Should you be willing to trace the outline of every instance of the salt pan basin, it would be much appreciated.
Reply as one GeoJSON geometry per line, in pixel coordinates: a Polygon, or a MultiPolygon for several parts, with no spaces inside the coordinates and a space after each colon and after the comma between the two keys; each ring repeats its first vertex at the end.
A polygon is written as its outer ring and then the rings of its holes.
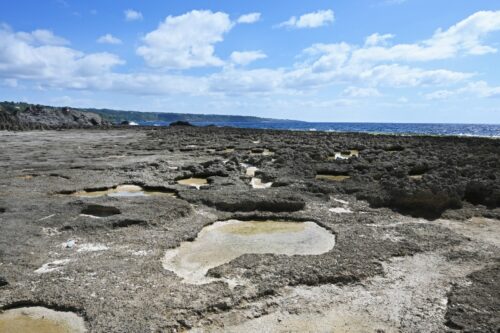
{"type": "Polygon", "coordinates": [[[184,283],[195,284],[203,284],[218,280],[205,276],[209,269],[222,265],[244,254],[274,254],[297,255],[318,255],[329,251],[335,246],[335,235],[326,229],[313,222],[256,221],[248,221],[231,220],[217,222],[202,229],[195,241],[181,243],[180,247],[166,251],[162,264],[165,269],[172,271],[182,278],[184,283]]]}
{"type": "Polygon", "coordinates": [[[85,325],[83,319],[74,313],[70,312],[61,312],[42,307],[27,307],[8,310],[0,314],[0,332],[23,333],[81,333],[86,332],[85,325]]]}

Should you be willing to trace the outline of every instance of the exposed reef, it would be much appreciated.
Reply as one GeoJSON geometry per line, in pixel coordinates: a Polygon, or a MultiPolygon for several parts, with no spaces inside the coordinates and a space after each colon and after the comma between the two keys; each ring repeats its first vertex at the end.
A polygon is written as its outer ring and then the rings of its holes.
{"type": "Polygon", "coordinates": [[[347,133],[301,132],[182,126],[155,128],[125,126],[119,128],[83,130],[0,132],[0,313],[24,307],[42,307],[52,311],[72,312],[88,332],[250,332],[257,331],[298,332],[334,330],[356,332],[498,332],[500,245],[500,140],[477,138],[375,135],[347,133]]]}

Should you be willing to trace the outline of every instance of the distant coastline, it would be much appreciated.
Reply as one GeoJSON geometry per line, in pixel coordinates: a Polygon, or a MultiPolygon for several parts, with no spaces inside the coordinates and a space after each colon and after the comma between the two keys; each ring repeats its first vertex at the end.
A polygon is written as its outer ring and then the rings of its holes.
{"type": "Polygon", "coordinates": [[[204,114],[174,113],[129,111],[106,109],[58,107],[37,105],[28,103],[10,102],[0,102],[0,112],[11,114],[21,113],[28,109],[41,108],[49,112],[57,113],[63,110],[70,110],[77,113],[100,116],[107,123],[118,125],[126,122],[143,126],[168,126],[171,122],[185,121],[198,126],[206,126],[213,125],[221,127],[225,126],[229,127],[282,130],[339,132],[352,132],[378,134],[417,135],[452,136],[500,138],[500,124],[465,124],[411,123],[333,122],[310,122],[295,120],[264,118],[252,116],[204,114]]]}

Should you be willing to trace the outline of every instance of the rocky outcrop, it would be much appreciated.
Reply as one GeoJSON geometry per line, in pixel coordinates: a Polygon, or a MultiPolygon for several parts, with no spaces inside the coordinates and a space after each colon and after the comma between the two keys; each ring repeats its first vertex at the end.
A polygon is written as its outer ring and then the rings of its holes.
{"type": "Polygon", "coordinates": [[[0,130],[21,130],[44,129],[82,128],[101,127],[106,127],[111,125],[108,121],[104,120],[101,116],[93,113],[77,111],[66,107],[62,108],[56,108],[37,105],[31,105],[22,110],[18,109],[10,110],[0,106],[0,130]]]}
{"type": "Polygon", "coordinates": [[[187,121],[177,121],[170,123],[169,127],[170,126],[193,126],[192,124],[187,121]]]}

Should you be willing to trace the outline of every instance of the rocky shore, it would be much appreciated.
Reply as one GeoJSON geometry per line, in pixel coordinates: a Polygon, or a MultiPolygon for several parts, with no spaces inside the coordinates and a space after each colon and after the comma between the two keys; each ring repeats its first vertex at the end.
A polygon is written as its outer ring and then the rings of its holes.
{"type": "Polygon", "coordinates": [[[60,108],[37,105],[31,105],[25,106],[21,104],[9,103],[0,103],[0,130],[20,131],[23,130],[48,129],[94,128],[98,127],[103,128],[113,125],[104,119],[99,115],[95,113],[78,111],[67,107],[60,108]]]}
{"type": "Polygon", "coordinates": [[[88,332],[332,332],[498,332],[500,325],[500,140],[478,138],[371,135],[365,134],[279,131],[204,127],[174,126],[166,128],[127,128],[50,131],[0,132],[0,308],[6,312],[21,307],[38,307],[77,314],[88,332]],[[289,233],[304,244],[318,236],[325,242],[304,248],[291,243],[285,248],[273,246],[273,240],[282,245],[289,233]],[[219,256],[235,247],[220,240],[244,243],[240,256],[225,260],[219,256]],[[269,252],[256,252],[253,244],[269,245],[269,252]],[[195,263],[199,276],[190,275],[195,263]],[[201,258],[190,255],[212,253],[201,258]]]}

